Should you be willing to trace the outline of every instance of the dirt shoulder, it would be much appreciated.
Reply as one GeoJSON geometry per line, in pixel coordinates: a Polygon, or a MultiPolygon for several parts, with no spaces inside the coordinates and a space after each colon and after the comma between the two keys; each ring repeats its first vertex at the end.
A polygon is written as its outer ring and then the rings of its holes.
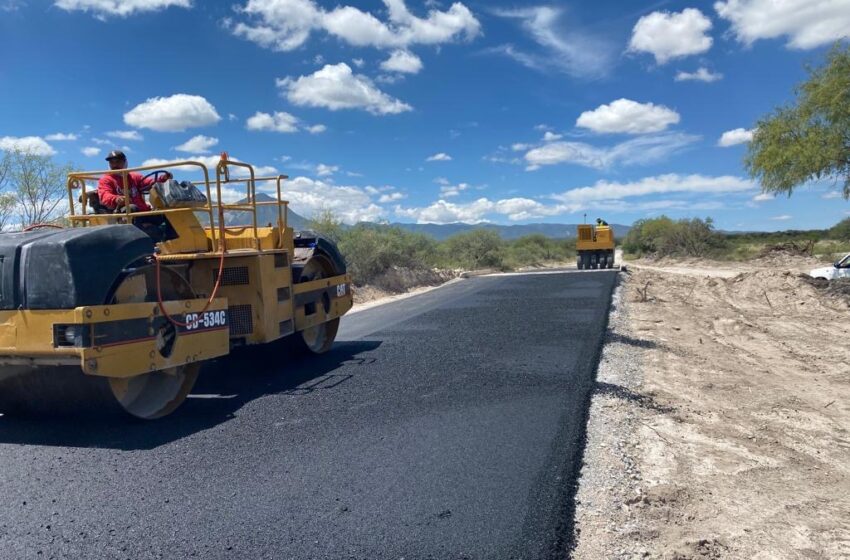
{"type": "Polygon", "coordinates": [[[618,290],[589,417],[585,462],[577,498],[575,558],[850,558],[850,326],[850,297],[809,282],[798,273],[823,264],[798,258],[776,257],[773,261],[733,265],[707,262],[632,263],[618,290]]]}

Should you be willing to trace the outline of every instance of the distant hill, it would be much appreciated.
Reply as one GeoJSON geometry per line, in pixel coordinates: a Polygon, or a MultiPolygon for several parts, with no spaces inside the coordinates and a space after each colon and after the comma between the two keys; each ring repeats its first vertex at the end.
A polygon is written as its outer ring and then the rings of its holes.
{"type": "MultiPolygon", "coordinates": [[[[542,234],[550,238],[563,239],[575,237],[576,224],[560,224],[540,223],[511,225],[455,223],[443,224],[394,223],[390,226],[398,227],[407,231],[426,234],[440,241],[458,233],[462,233],[481,228],[496,231],[503,239],[510,240],[533,234],[542,234]]],[[[275,224],[277,220],[277,209],[273,206],[262,206],[258,208],[257,217],[258,225],[275,224]]],[[[289,209],[288,214],[288,225],[296,230],[308,229],[310,220],[289,209]]],[[[230,212],[227,221],[228,225],[244,224],[250,222],[250,215],[246,212],[230,212]]],[[[612,224],[617,238],[621,239],[632,229],[628,226],[617,224],[612,224]]],[[[257,193],[257,202],[264,202],[273,201],[273,198],[263,193],[257,193]]],[[[237,203],[245,203],[245,198],[237,203]]]]}

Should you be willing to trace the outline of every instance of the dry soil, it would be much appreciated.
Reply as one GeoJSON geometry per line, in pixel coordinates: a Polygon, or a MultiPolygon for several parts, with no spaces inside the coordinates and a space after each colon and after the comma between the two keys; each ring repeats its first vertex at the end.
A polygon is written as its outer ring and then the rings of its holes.
{"type": "Polygon", "coordinates": [[[577,498],[575,558],[749,559],[800,558],[850,558],[850,300],[849,291],[808,281],[800,272],[824,264],[814,260],[773,255],[769,259],[734,265],[701,261],[636,262],[628,268],[617,291],[589,417],[585,461],[577,498]]]}

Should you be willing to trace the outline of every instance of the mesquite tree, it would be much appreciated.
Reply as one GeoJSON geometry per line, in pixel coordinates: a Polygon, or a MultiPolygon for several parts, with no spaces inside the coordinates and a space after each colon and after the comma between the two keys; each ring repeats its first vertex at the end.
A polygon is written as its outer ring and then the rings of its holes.
{"type": "Polygon", "coordinates": [[[844,198],[850,198],[850,47],[835,46],[827,56],[826,64],[816,68],[809,68],[809,79],[797,86],[795,102],[780,108],[758,122],[744,162],[751,177],[760,180],[764,192],[791,194],[795,188],[813,180],[830,180],[841,187],[844,198]]]}

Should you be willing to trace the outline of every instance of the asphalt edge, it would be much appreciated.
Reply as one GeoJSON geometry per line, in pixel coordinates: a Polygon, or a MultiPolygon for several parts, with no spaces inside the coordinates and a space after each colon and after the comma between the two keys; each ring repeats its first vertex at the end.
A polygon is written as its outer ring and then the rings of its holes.
{"type": "Polygon", "coordinates": [[[582,387],[584,394],[581,400],[581,417],[577,424],[581,427],[576,435],[574,458],[570,468],[575,475],[564,496],[565,500],[561,510],[562,516],[561,524],[556,532],[557,538],[550,550],[549,559],[556,560],[571,559],[576,545],[576,499],[580,485],[581,474],[583,470],[585,451],[587,440],[587,426],[591,401],[595,393],[598,373],[603,354],[603,350],[610,338],[609,326],[612,315],[618,308],[614,299],[621,290],[622,274],[618,269],[608,294],[609,302],[608,311],[605,315],[601,326],[603,335],[599,337],[599,343],[593,351],[591,359],[596,365],[586,385],[582,387]]]}
{"type": "Polygon", "coordinates": [[[605,318],[603,335],[600,339],[600,343],[596,351],[596,366],[584,397],[581,423],[583,427],[577,447],[574,467],[576,475],[570,494],[569,514],[569,539],[565,544],[566,559],[573,559],[579,544],[580,530],[578,521],[579,501],[579,495],[588,464],[586,460],[588,445],[592,409],[596,413],[594,404],[598,394],[599,375],[608,369],[606,354],[614,335],[612,324],[616,328],[625,318],[624,299],[625,283],[623,276],[625,269],[620,269],[617,274],[610,296],[609,308],[605,318]]]}

